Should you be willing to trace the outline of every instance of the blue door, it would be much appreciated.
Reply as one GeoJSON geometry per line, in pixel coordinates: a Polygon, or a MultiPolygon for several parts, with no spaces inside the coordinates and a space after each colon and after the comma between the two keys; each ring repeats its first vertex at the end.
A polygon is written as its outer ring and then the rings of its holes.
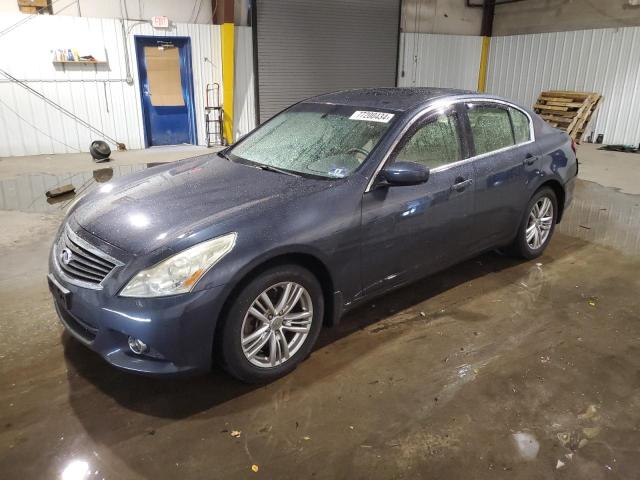
{"type": "Polygon", "coordinates": [[[145,147],[161,145],[192,144],[197,143],[193,98],[194,100],[191,64],[190,41],[188,37],[162,37],[136,36],[135,41],[141,94],[145,141],[145,147]]]}

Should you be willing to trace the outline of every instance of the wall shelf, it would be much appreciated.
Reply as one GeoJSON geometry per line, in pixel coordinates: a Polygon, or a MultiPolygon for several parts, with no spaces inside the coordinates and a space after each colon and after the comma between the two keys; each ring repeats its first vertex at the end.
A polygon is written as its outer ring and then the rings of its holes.
{"type": "Polygon", "coordinates": [[[64,61],[54,60],[53,63],[60,64],[83,64],[100,65],[109,63],[105,61],[88,61],[90,60],[84,61],[72,61],[68,60],[64,61]]]}

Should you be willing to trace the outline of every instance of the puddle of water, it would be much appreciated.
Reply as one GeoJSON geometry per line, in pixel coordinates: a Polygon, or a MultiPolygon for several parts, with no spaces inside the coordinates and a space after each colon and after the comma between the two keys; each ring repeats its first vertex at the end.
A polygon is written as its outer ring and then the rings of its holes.
{"type": "Polygon", "coordinates": [[[587,241],[615,248],[627,254],[640,255],[640,195],[633,195],[624,193],[587,181],[579,181],[576,186],[574,201],[567,211],[562,221],[558,226],[558,231],[587,241]]]}
{"type": "Polygon", "coordinates": [[[109,181],[113,178],[113,168],[109,167],[93,170],[93,176],[94,180],[98,183],[105,183],[109,181]]]}
{"type": "Polygon", "coordinates": [[[37,173],[21,175],[13,178],[0,181],[0,210],[14,210],[26,212],[53,212],[62,211],[76,196],[88,192],[100,184],[122,176],[156,166],[168,162],[154,162],[145,164],[108,166],[89,171],[73,173],[57,174],[37,173]],[[66,184],[71,184],[75,186],[75,192],[65,194],[57,197],[47,198],[44,192],[66,184]]]}
{"type": "Polygon", "coordinates": [[[540,445],[535,436],[530,433],[524,432],[515,432],[512,436],[517,450],[521,458],[525,460],[532,460],[536,458],[540,449],[540,445]]]}

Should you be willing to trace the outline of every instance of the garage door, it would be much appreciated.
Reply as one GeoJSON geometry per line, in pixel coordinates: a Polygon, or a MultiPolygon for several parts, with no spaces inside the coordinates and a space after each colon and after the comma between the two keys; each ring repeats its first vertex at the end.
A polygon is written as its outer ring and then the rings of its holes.
{"type": "Polygon", "coordinates": [[[399,0],[257,0],[257,30],[259,117],[262,123],[287,106],[305,98],[322,93],[349,88],[377,86],[396,86],[396,66],[399,18],[399,0]]]}

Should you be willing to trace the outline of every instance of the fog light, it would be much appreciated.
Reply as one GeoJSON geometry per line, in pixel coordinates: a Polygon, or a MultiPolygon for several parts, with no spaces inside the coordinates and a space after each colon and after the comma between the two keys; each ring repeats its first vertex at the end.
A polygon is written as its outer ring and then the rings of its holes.
{"type": "Polygon", "coordinates": [[[128,338],[128,344],[130,349],[134,354],[139,355],[144,353],[148,351],[148,347],[145,343],[140,340],[130,336],[128,338]]]}

